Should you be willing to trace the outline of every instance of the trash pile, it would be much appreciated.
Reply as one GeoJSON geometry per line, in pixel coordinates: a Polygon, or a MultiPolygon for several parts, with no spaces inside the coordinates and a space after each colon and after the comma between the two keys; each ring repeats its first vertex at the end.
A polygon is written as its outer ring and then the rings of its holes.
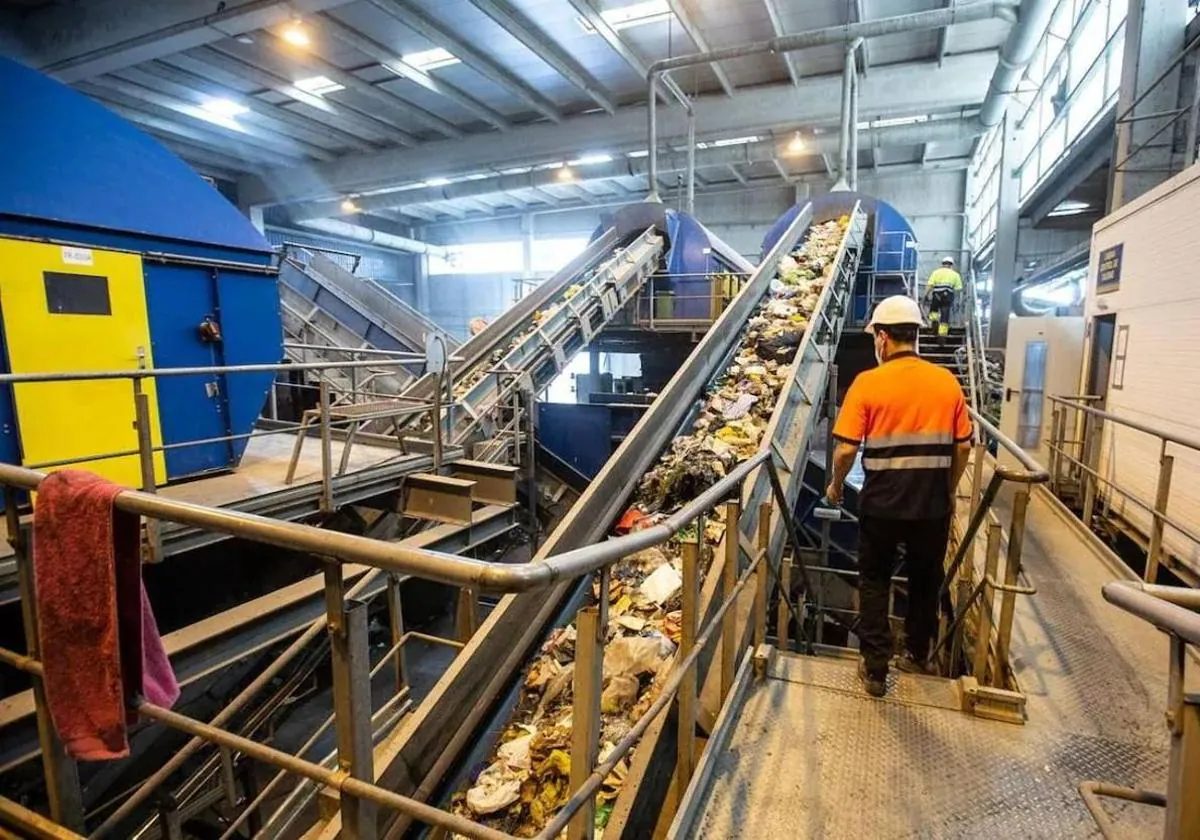
{"type": "MultiPolygon", "coordinates": [[[[677,437],[639,484],[632,504],[615,525],[614,534],[622,535],[655,525],[709,487],[758,450],[819,296],[827,282],[849,218],[814,225],[798,250],[783,259],[769,293],[749,321],[732,365],[710,386],[691,432],[677,437]]],[[[526,674],[518,706],[493,757],[466,792],[453,797],[454,812],[519,837],[534,837],[568,800],[576,629],[570,625],[552,631],[526,674]]],[[[671,668],[681,632],[682,582],[680,541],[696,541],[695,524],[668,543],[632,554],[612,566],[608,593],[599,592],[600,581],[593,582],[592,603],[608,598],[609,620],[603,658],[600,751],[602,761],[654,702],[671,668]]],[[[596,801],[597,837],[607,823],[629,767],[627,755],[605,781],[596,801]]],[[[710,558],[725,535],[724,511],[720,507],[705,518],[701,558],[710,558]]]]}

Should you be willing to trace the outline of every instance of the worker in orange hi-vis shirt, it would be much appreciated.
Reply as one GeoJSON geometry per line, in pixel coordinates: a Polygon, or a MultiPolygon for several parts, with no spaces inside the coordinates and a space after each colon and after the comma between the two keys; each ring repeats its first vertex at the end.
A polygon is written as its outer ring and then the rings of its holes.
{"type": "Polygon", "coordinates": [[[905,562],[908,581],[908,612],[905,620],[906,654],[899,666],[902,670],[924,672],[938,623],[938,595],[944,578],[944,559],[957,484],[967,464],[972,428],[961,387],[950,372],[918,357],[915,343],[923,320],[916,300],[896,295],[879,303],[866,330],[873,335],[878,367],[861,373],[850,386],[834,427],[833,473],[825,496],[832,504],[841,505],[844,483],[861,445],[865,480],[859,499],[860,622],[858,632],[862,657],[860,675],[869,694],[883,696],[894,645],[888,615],[890,587],[901,543],[906,546],[905,562]]]}

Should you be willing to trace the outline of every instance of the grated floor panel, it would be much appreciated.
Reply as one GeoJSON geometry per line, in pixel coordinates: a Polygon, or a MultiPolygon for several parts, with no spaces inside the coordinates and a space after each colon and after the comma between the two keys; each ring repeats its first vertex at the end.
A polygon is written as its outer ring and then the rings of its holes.
{"type": "MultiPolygon", "coordinates": [[[[754,686],[736,718],[728,749],[717,758],[712,781],[693,838],[818,838],[856,840],[892,838],[1087,838],[1100,836],[1076,789],[1088,778],[1161,791],[1165,786],[1168,742],[1164,722],[1167,644],[1164,635],[1102,601],[1100,586],[1117,575],[1036,495],[1029,509],[1024,565],[1039,594],[1018,602],[1013,643],[1014,671],[1028,698],[1025,726],[982,720],[958,711],[952,682],[894,674],[887,699],[872,699],[858,686],[855,661],[781,655],[766,679],[754,686]]],[[[1125,837],[1160,837],[1163,810],[1105,800],[1104,805],[1125,837]]]]}

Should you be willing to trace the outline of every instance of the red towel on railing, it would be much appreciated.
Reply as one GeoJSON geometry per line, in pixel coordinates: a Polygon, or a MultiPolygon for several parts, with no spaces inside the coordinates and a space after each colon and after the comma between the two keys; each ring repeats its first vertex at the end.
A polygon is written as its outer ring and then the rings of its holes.
{"type": "Polygon", "coordinates": [[[65,470],[51,474],[39,487],[34,516],[34,566],[39,636],[46,694],[51,717],[68,753],[79,760],[117,759],[129,754],[125,729],[128,710],[139,696],[170,707],[178,697],[178,687],[166,656],[141,579],[139,518],[115,509],[113,502],[123,488],[88,472],[65,470]]]}

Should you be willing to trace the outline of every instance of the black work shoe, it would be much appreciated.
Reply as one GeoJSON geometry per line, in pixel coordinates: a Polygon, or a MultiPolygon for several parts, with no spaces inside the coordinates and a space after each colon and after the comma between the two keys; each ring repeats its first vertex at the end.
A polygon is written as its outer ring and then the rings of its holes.
{"type": "Polygon", "coordinates": [[[934,675],[936,673],[935,669],[923,659],[917,659],[910,653],[906,652],[897,662],[896,666],[900,671],[911,674],[934,675]]]}
{"type": "Polygon", "coordinates": [[[869,673],[864,662],[860,660],[858,672],[859,677],[867,693],[874,697],[883,697],[886,693],[887,689],[886,678],[886,671],[883,675],[869,673]]]}

